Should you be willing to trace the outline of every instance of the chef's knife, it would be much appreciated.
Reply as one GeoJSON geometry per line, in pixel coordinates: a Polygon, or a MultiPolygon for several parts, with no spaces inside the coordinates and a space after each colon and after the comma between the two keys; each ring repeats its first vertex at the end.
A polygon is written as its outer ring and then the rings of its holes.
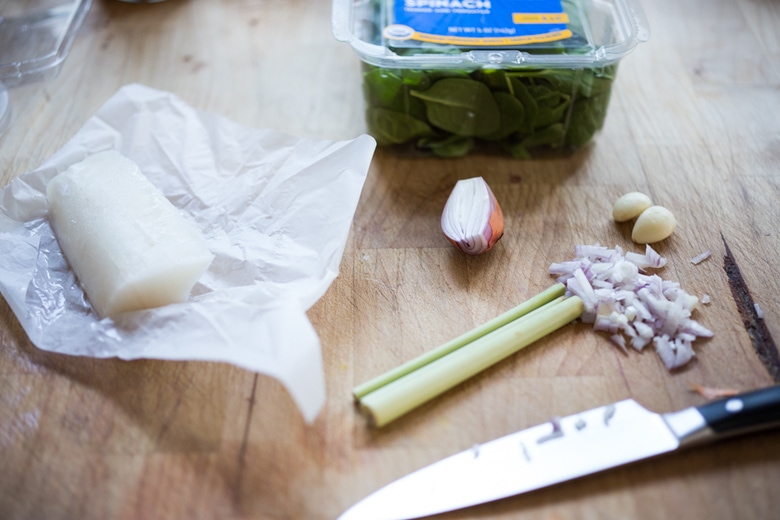
{"type": "Polygon", "coordinates": [[[630,399],[561,418],[490,441],[444,459],[410,474],[380,489],[356,504],[340,516],[338,520],[401,520],[418,518],[463,508],[519,494],[679,449],[690,445],[719,439],[727,436],[780,425],[780,386],[774,386],[671,413],[661,414],[652,413],[630,399]]]}

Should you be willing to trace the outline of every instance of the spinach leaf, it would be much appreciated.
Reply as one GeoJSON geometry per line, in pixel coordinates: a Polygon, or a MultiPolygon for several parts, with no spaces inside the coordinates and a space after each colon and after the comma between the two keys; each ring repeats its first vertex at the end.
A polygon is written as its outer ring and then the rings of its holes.
{"type": "Polygon", "coordinates": [[[411,95],[423,100],[426,104],[428,119],[433,125],[459,136],[468,137],[488,135],[500,129],[500,111],[488,87],[481,83],[470,79],[446,78],[438,81],[429,89],[425,91],[410,91],[411,95]]]}
{"type": "Polygon", "coordinates": [[[374,68],[364,74],[364,93],[369,103],[391,108],[396,99],[403,88],[404,84],[403,80],[397,75],[385,69],[378,68],[374,68]]]}
{"type": "Polygon", "coordinates": [[[403,84],[417,89],[424,90],[430,87],[431,83],[431,79],[428,74],[422,71],[409,69],[401,69],[401,76],[403,84]]]}
{"type": "Polygon", "coordinates": [[[534,129],[542,128],[559,121],[563,120],[570,101],[570,96],[544,86],[533,85],[528,87],[528,92],[535,100],[537,107],[537,113],[532,125],[534,129]]]}
{"type": "Polygon", "coordinates": [[[402,112],[397,112],[383,108],[369,108],[367,111],[367,123],[369,131],[376,139],[378,144],[382,145],[397,144],[402,144],[411,140],[422,136],[433,135],[433,131],[428,124],[402,112]]]}
{"type": "Polygon", "coordinates": [[[499,69],[482,69],[474,73],[474,79],[483,83],[493,92],[511,92],[509,77],[506,71],[499,69]]]}
{"type": "Polygon", "coordinates": [[[484,140],[494,141],[503,139],[520,130],[525,120],[525,108],[519,100],[507,92],[499,92],[493,94],[500,112],[500,126],[498,130],[492,134],[483,136],[484,140]]]}
{"type": "Polygon", "coordinates": [[[470,79],[469,73],[465,71],[453,70],[437,70],[429,72],[429,76],[432,82],[438,81],[442,79],[450,78],[465,79],[470,79]]]}
{"type": "Polygon", "coordinates": [[[423,138],[417,141],[417,147],[431,150],[436,156],[444,158],[455,158],[467,155],[474,148],[474,139],[469,137],[451,136],[443,139],[423,138]]]}
{"type": "Polygon", "coordinates": [[[374,68],[364,74],[363,90],[365,99],[369,107],[384,108],[408,114],[417,119],[426,120],[425,104],[420,100],[409,95],[410,89],[409,83],[415,83],[426,86],[431,85],[426,75],[407,75],[404,70],[399,73],[386,69],[374,68]]]}
{"type": "Polygon", "coordinates": [[[513,157],[525,159],[533,157],[528,150],[544,146],[552,148],[558,148],[562,146],[565,135],[564,125],[561,123],[556,123],[525,137],[518,142],[506,142],[504,147],[513,157]]]}
{"type": "Polygon", "coordinates": [[[573,104],[569,120],[569,125],[565,141],[567,146],[574,148],[578,148],[586,144],[603,125],[606,116],[609,99],[609,93],[589,98],[582,98],[573,104]]]}
{"type": "Polygon", "coordinates": [[[538,110],[538,106],[535,99],[530,93],[524,83],[516,77],[510,77],[510,82],[513,94],[523,105],[525,112],[525,117],[523,123],[520,128],[520,131],[527,133],[533,130],[536,117],[538,110]]]}
{"type": "Polygon", "coordinates": [[[545,69],[541,70],[535,70],[511,73],[513,77],[524,78],[528,81],[532,81],[536,85],[542,85],[565,94],[572,94],[579,79],[581,72],[580,70],[559,69],[545,69]]]}
{"type": "Polygon", "coordinates": [[[555,148],[559,147],[563,144],[564,132],[564,125],[561,123],[556,123],[548,126],[523,139],[522,143],[525,148],[532,148],[542,146],[547,146],[555,148]]]}
{"type": "Polygon", "coordinates": [[[585,97],[591,97],[606,94],[610,92],[614,78],[603,75],[597,75],[592,71],[586,71],[583,75],[579,90],[579,94],[585,97]]]}

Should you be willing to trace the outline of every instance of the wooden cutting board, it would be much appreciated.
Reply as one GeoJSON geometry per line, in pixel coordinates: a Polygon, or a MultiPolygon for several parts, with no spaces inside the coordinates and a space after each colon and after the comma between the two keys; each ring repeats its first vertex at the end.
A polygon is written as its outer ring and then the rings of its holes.
{"type": "MultiPolygon", "coordinates": [[[[102,360],[57,355],[35,349],[4,300],[0,304],[0,517],[12,519],[331,519],[374,489],[441,457],[548,419],[630,397],[661,413],[705,402],[689,384],[749,390],[780,382],[775,338],[780,337],[780,307],[777,259],[780,248],[780,4],[770,0],[704,1],[644,1],[653,36],[622,62],[604,129],[591,146],[567,158],[523,161],[482,154],[456,160],[420,158],[380,148],[375,155],[336,282],[308,314],[322,341],[328,402],[314,423],[307,426],[284,388],[274,379],[222,364],[102,360]],[[585,324],[571,324],[379,431],[368,426],[351,401],[350,388],[498,315],[550,285],[549,263],[572,258],[575,243],[598,243],[642,251],[630,242],[630,227],[610,220],[612,201],[631,190],[643,191],[676,214],[680,226],[657,250],[670,261],[661,274],[694,294],[712,298],[696,315],[716,336],[696,344],[697,356],[686,368],[669,374],[652,350],[625,355],[585,324]],[[438,226],[441,209],[457,179],[483,175],[501,202],[507,233],[492,252],[466,258],[446,242],[438,226]],[[690,260],[708,249],[713,256],[696,266],[690,260]]],[[[348,46],[334,40],[330,32],[330,1],[279,2],[198,0],[138,5],[96,0],[58,78],[9,90],[14,119],[0,142],[0,186],[37,166],[62,146],[120,86],[134,81],[175,93],[192,105],[254,127],[268,127],[303,137],[346,139],[364,132],[359,61],[348,46]]],[[[780,431],[769,431],[642,463],[526,495],[442,516],[449,519],[775,518],[780,507],[780,431]]]]}

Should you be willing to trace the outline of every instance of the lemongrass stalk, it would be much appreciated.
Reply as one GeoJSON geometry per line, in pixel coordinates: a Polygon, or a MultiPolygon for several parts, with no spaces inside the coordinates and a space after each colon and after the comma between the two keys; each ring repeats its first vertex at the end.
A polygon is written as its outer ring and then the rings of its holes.
{"type": "Polygon", "coordinates": [[[390,383],[365,396],[360,402],[361,408],[374,426],[381,427],[527,346],[580,317],[583,311],[583,302],[578,296],[571,296],[549,304],[470,343],[433,362],[390,383]]]}
{"type": "Polygon", "coordinates": [[[358,386],[353,389],[353,394],[356,400],[360,400],[366,395],[422,367],[523,316],[536,309],[563,295],[566,287],[561,283],[557,283],[526,301],[493,319],[432,350],[425,353],[358,386]]]}

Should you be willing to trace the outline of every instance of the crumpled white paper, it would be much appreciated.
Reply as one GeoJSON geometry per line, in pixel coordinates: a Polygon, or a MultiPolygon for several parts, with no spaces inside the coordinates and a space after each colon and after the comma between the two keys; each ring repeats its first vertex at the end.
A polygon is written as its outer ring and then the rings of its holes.
{"type": "Polygon", "coordinates": [[[130,359],[199,360],[226,362],[277,378],[289,391],[307,422],[313,421],[325,401],[325,387],[319,339],[305,313],[323,295],[337,275],[350,227],[376,144],[369,135],[342,142],[293,138],[273,131],[248,128],[216,115],[197,111],[172,94],[132,83],[119,90],[60,151],[38,168],[17,178],[0,191],[0,290],[34,344],[42,350],[73,355],[130,359]],[[156,186],[201,229],[216,257],[186,303],[101,319],[93,311],[63,257],[47,221],[46,183],[54,176],[90,154],[112,148],[133,159],[156,186]]]}

